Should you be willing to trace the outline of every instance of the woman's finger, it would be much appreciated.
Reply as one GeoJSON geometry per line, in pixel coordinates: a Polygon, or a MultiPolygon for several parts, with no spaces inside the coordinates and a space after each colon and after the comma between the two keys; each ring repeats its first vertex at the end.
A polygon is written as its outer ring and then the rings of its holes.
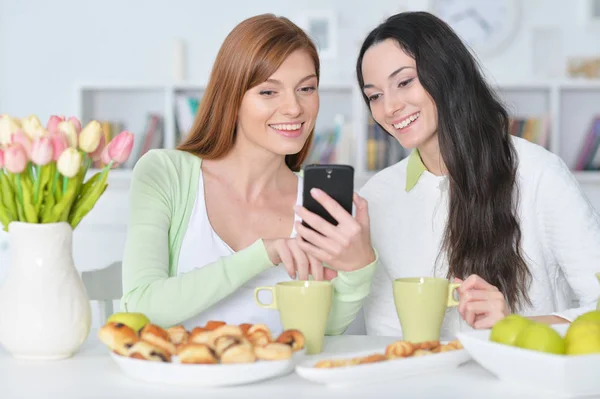
{"type": "Polygon", "coordinates": [[[490,284],[478,275],[473,274],[466,278],[459,288],[459,293],[462,293],[472,289],[483,290],[497,290],[497,288],[490,284]]]}
{"type": "Polygon", "coordinates": [[[276,248],[280,258],[285,267],[287,272],[291,279],[296,279],[296,267],[294,261],[293,256],[285,240],[282,240],[280,244],[276,245],[276,248]]]}
{"type": "Polygon", "coordinates": [[[308,225],[319,233],[324,236],[330,237],[338,240],[342,237],[341,232],[333,225],[321,217],[309,211],[305,208],[301,206],[295,206],[296,212],[300,219],[308,225]]]}
{"type": "Polygon", "coordinates": [[[298,280],[308,280],[309,270],[309,263],[307,255],[299,248],[296,241],[289,241],[289,247],[291,251],[294,258],[295,266],[298,273],[298,280]]]}
{"type": "Polygon", "coordinates": [[[313,188],[311,191],[311,195],[316,201],[320,203],[323,207],[339,224],[343,224],[351,220],[354,221],[354,219],[351,214],[347,211],[335,200],[323,191],[317,188],[313,188]]]}
{"type": "Polygon", "coordinates": [[[303,240],[301,236],[298,236],[297,244],[302,251],[313,256],[317,259],[323,263],[329,263],[333,260],[333,256],[324,250],[317,247],[309,242],[303,240]]]}
{"type": "Polygon", "coordinates": [[[458,309],[461,314],[465,311],[465,307],[469,302],[478,301],[489,301],[498,300],[502,299],[501,294],[498,296],[499,293],[494,291],[480,290],[476,290],[472,289],[463,293],[460,295],[458,309]]]}
{"type": "Polygon", "coordinates": [[[313,276],[314,280],[321,281],[324,279],[324,268],[321,262],[311,255],[308,255],[308,258],[310,267],[311,275],[313,276]]]}
{"type": "Polygon", "coordinates": [[[303,226],[301,222],[296,222],[296,231],[299,236],[310,243],[314,246],[319,248],[333,255],[337,255],[341,252],[343,244],[336,242],[335,240],[320,234],[307,227],[303,226]]]}

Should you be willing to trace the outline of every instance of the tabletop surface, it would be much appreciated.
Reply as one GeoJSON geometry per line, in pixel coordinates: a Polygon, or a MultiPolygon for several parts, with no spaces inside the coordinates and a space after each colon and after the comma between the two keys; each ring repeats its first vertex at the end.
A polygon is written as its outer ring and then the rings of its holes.
{"type": "MultiPolygon", "coordinates": [[[[423,375],[369,383],[355,383],[344,386],[331,387],[310,382],[293,373],[265,381],[234,387],[204,388],[192,388],[148,383],[135,380],[124,374],[110,357],[108,350],[98,339],[94,329],[84,344],[72,358],[58,361],[28,361],[15,359],[0,347],[0,395],[1,399],[26,398],[59,398],[63,399],[104,398],[145,398],[195,398],[305,398],[312,397],[329,399],[333,397],[352,398],[486,398],[551,398],[556,397],[525,386],[501,381],[471,360],[456,369],[423,375]]],[[[365,350],[383,352],[385,346],[399,338],[356,335],[345,335],[334,337],[326,337],[323,348],[323,354],[338,354],[365,350]]]]}

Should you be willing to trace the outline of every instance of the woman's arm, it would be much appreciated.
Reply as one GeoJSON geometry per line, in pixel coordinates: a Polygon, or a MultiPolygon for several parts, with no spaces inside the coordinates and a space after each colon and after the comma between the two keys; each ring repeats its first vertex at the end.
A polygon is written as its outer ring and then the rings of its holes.
{"type": "Polygon", "coordinates": [[[572,321],[578,316],[595,308],[600,295],[600,286],[595,276],[599,269],[598,263],[600,259],[600,218],[581,190],[578,183],[568,168],[560,158],[555,157],[552,161],[544,165],[539,182],[536,201],[543,239],[554,260],[561,268],[567,280],[579,301],[580,306],[562,310],[549,315],[561,318],[567,321],[572,321]]]}
{"type": "Polygon", "coordinates": [[[378,263],[377,254],[376,255],[376,260],[369,265],[361,269],[350,272],[338,272],[338,276],[332,280],[334,291],[331,309],[326,329],[326,335],[339,335],[344,333],[349,326],[355,319],[363,304],[363,302],[370,292],[372,280],[378,263]]]}
{"type": "Polygon", "coordinates": [[[232,293],[256,275],[273,266],[262,240],[258,240],[245,249],[187,273],[174,277],[169,277],[169,266],[173,256],[169,252],[169,231],[173,206],[174,190],[183,189],[174,184],[176,173],[174,166],[167,156],[158,151],[151,151],[142,157],[135,166],[132,178],[130,200],[130,217],[123,261],[123,291],[122,306],[126,311],[144,313],[156,324],[166,327],[180,323],[196,315],[232,293]]]}

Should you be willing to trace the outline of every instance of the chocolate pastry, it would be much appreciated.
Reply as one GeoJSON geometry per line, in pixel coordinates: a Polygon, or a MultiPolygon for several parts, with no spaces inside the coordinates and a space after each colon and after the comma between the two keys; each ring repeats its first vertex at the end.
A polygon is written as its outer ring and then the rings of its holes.
{"type": "Polygon", "coordinates": [[[244,338],[236,336],[228,335],[221,335],[215,339],[214,344],[214,349],[217,356],[221,357],[224,352],[232,346],[236,345],[240,345],[251,346],[251,344],[244,338]]]}
{"type": "Polygon", "coordinates": [[[214,330],[218,328],[219,327],[226,325],[226,323],[222,321],[208,321],[205,326],[204,328],[208,330],[214,330]]]}
{"type": "Polygon", "coordinates": [[[211,347],[213,346],[213,332],[200,327],[195,327],[192,331],[189,336],[188,341],[190,343],[201,344],[205,344],[211,347]]]}
{"type": "Polygon", "coordinates": [[[121,323],[110,322],[101,327],[98,332],[98,336],[101,342],[108,346],[113,352],[123,356],[127,356],[130,348],[137,342],[140,340],[138,336],[134,330],[126,325],[121,323]]]}
{"type": "Polygon", "coordinates": [[[189,343],[183,345],[180,349],[179,356],[180,362],[186,364],[215,364],[219,362],[215,353],[208,345],[202,344],[189,343]]]}
{"type": "Polygon", "coordinates": [[[130,348],[128,356],[132,358],[160,362],[171,362],[171,355],[169,352],[158,346],[154,345],[147,341],[141,340],[136,343],[130,348]]]}
{"type": "Polygon", "coordinates": [[[240,324],[239,326],[242,331],[243,334],[246,335],[248,331],[253,325],[248,323],[243,323],[245,324],[240,324]]]}
{"type": "Polygon", "coordinates": [[[144,341],[146,341],[156,346],[161,348],[166,351],[171,355],[176,354],[176,349],[174,344],[170,340],[168,332],[162,328],[156,325],[152,324],[146,324],[140,331],[140,338],[144,341]]]}
{"type": "Polygon", "coordinates": [[[266,360],[270,361],[277,360],[283,360],[291,358],[293,353],[290,345],[279,343],[269,343],[264,346],[254,346],[254,352],[256,356],[259,360],[266,360]]]}
{"type": "Polygon", "coordinates": [[[246,363],[254,363],[257,359],[253,349],[251,345],[241,344],[229,346],[223,353],[220,358],[221,363],[225,364],[246,363]]]}
{"type": "Polygon", "coordinates": [[[305,339],[302,333],[298,330],[292,329],[284,331],[279,336],[276,341],[276,342],[285,344],[290,345],[293,351],[295,352],[303,349],[305,345],[305,339]]]}

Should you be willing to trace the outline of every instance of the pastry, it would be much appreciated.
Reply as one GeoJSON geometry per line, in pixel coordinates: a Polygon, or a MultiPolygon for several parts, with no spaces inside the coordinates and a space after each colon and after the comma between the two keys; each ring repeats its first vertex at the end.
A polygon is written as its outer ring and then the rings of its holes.
{"type": "Polygon", "coordinates": [[[413,352],[412,356],[415,357],[417,357],[429,355],[433,355],[435,353],[430,350],[422,349],[417,349],[413,352]]]}
{"type": "Polygon", "coordinates": [[[134,330],[122,323],[110,322],[101,327],[98,332],[98,336],[101,342],[108,346],[111,350],[120,355],[127,356],[130,348],[137,342],[140,340],[138,336],[134,330]]]}
{"type": "Polygon", "coordinates": [[[214,330],[218,328],[219,327],[226,325],[226,323],[222,321],[208,321],[205,326],[204,328],[208,330],[214,330]]]}
{"type": "Polygon", "coordinates": [[[295,352],[303,349],[305,344],[305,339],[302,333],[298,330],[290,329],[285,331],[277,338],[276,342],[290,345],[293,351],[295,352]]]}
{"type": "Polygon", "coordinates": [[[388,345],[386,348],[385,355],[391,359],[411,356],[416,349],[412,343],[405,341],[400,340],[388,345]]]}
{"type": "Polygon", "coordinates": [[[440,346],[440,342],[438,341],[424,341],[426,342],[422,342],[413,344],[415,346],[415,350],[416,349],[432,350],[440,346]]]}
{"type": "Polygon", "coordinates": [[[314,367],[317,368],[330,368],[345,367],[354,365],[358,363],[358,359],[332,359],[328,360],[322,360],[316,363],[314,367]]]}
{"type": "Polygon", "coordinates": [[[253,325],[248,323],[243,323],[245,324],[240,324],[239,326],[242,331],[243,334],[246,335],[248,331],[253,325]]]}
{"type": "Polygon", "coordinates": [[[247,331],[246,335],[249,341],[255,346],[264,346],[272,342],[271,333],[269,329],[266,325],[262,324],[255,324],[247,331]]]}
{"type": "Polygon", "coordinates": [[[232,346],[236,345],[240,345],[251,346],[251,344],[244,338],[236,336],[226,335],[221,335],[214,340],[214,349],[217,356],[221,357],[226,350],[232,346]]]}
{"type": "Polygon", "coordinates": [[[452,341],[447,344],[441,345],[438,347],[432,350],[432,352],[437,353],[439,353],[463,349],[462,345],[461,345],[460,341],[456,340],[452,341]]]}
{"type": "Polygon", "coordinates": [[[128,355],[129,357],[138,359],[161,362],[171,362],[171,354],[162,348],[149,342],[142,340],[140,340],[133,345],[129,350],[128,355]]]}
{"type": "Polygon", "coordinates": [[[269,343],[264,346],[254,346],[254,352],[256,356],[259,360],[283,360],[288,359],[292,357],[292,349],[290,345],[279,343],[269,343]]]}
{"type": "Polygon", "coordinates": [[[187,343],[189,338],[189,333],[183,326],[179,325],[177,326],[171,327],[167,329],[167,334],[168,332],[170,342],[175,345],[176,351],[178,353],[181,347],[187,343]]]}
{"type": "Polygon", "coordinates": [[[358,359],[358,364],[374,363],[379,362],[386,361],[389,359],[385,355],[376,353],[376,354],[371,355],[364,357],[358,359]]]}
{"type": "Polygon", "coordinates": [[[140,336],[141,340],[146,341],[154,345],[159,347],[168,352],[172,355],[177,352],[174,344],[170,340],[168,332],[162,328],[156,325],[152,324],[146,324],[140,331],[140,336]]]}
{"type": "Polygon", "coordinates": [[[244,336],[240,327],[232,325],[224,325],[217,328],[211,332],[211,341],[208,343],[212,346],[214,346],[214,342],[221,336],[227,336],[225,335],[243,338],[244,336]]]}
{"type": "Polygon", "coordinates": [[[205,344],[209,345],[211,348],[213,345],[213,335],[211,330],[207,330],[204,328],[197,327],[193,329],[188,338],[188,343],[205,344]]]}
{"type": "Polygon", "coordinates": [[[189,343],[183,345],[180,349],[179,356],[180,362],[186,364],[214,364],[218,363],[218,359],[215,352],[206,344],[201,344],[189,343]]]}
{"type": "Polygon", "coordinates": [[[225,364],[244,363],[252,363],[256,361],[256,356],[253,349],[251,345],[241,344],[229,346],[223,353],[220,358],[221,363],[225,364]]]}

